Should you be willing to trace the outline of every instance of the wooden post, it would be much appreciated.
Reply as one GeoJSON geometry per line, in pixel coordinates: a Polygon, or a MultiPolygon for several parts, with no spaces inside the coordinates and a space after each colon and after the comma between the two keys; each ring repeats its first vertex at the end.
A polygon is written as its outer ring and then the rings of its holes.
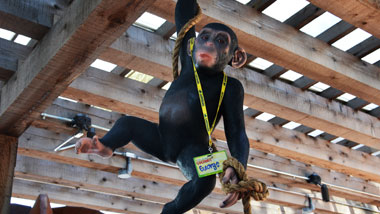
{"type": "Polygon", "coordinates": [[[12,192],[12,187],[14,171],[16,161],[17,147],[17,138],[3,135],[0,135],[0,213],[5,214],[10,213],[10,199],[12,192]]]}

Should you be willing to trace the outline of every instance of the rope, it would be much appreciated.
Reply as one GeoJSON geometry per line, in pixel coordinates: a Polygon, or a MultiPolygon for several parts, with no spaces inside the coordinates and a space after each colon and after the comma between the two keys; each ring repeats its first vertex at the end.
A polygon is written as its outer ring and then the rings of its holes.
{"type": "Polygon", "coordinates": [[[177,79],[178,75],[178,64],[179,52],[181,45],[182,42],[187,32],[197,23],[201,20],[202,16],[202,11],[198,3],[197,5],[197,9],[198,11],[196,16],[188,21],[182,28],[177,37],[177,38],[174,49],[172,59],[173,74],[173,78],[174,80],[177,79]]]}
{"type": "Polygon", "coordinates": [[[230,156],[223,164],[223,172],[219,175],[220,181],[222,184],[222,189],[226,194],[236,192],[240,192],[242,196],[242,201],[244,209],[244,214],[251,214],[251,206],[250,201],[252,196],[256,201],[261,201],[265,200],[269,196],[269,192],[265,183],[259,181],[255,179],[249,179],[242,164],[236,159],[230,156]],[[225,170],[229,167],[233,167],[238,176],[240,180],[238,184],[223,184],[222,180],[224,176],[225,170]]]}

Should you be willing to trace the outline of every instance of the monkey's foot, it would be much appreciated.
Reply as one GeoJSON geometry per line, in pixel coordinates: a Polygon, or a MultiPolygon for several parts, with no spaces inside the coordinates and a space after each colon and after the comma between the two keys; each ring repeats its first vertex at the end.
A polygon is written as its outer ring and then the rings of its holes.
{"type": "Polygon", "coordinates": [[[79,140],[77,142],[75,146],[75,150],[77,154],[84,153],[95,154],[100,156],[104,158],[108,158],[112,156],[113,152],[111,149],[103,145],[99,140],[97,136],[95,136],[91,139],[86,137],[79,140]]]}

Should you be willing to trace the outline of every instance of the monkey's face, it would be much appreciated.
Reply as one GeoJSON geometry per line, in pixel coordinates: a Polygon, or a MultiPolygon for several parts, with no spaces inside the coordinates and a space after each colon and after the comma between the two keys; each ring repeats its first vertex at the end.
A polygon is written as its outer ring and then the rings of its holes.
{"type": "Polygon", "coordinates": [[[215,73],[223,71],[226,65],[230,62],[232,58],[232,54],[230,50],[231,37],[227,32],[210,28],[203,28],[195,41],[195,46],[193,52],[193,59],[196,67],[200,72],[205,71],[209,73],[215,73]]]}

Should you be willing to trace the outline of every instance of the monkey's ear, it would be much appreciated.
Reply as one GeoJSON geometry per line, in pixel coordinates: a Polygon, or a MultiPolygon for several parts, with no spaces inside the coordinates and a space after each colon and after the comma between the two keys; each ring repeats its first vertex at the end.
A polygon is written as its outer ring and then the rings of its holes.
{"type": "Polygon", "coordinates": [[[247,57],[246,53],[244,49],[240,47],[238,47],[236,51],[235,49],[234,55],[232,59],[231,66],[235,68],[239,68],[243,66],[246,62],[247,61],[247,57]]]}

